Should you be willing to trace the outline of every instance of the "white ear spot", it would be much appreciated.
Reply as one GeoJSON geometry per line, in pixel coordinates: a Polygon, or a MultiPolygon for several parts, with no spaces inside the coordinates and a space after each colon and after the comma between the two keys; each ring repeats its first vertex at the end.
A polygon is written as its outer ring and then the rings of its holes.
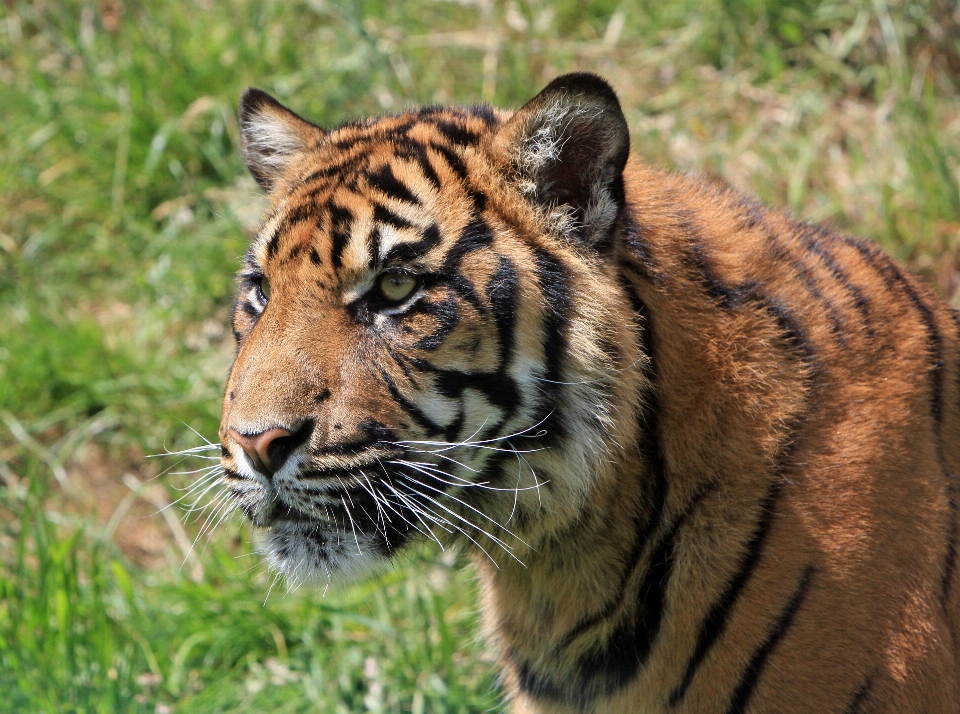
{"type": "Polygon", "coordinates": [[[302,138],[287,126],[277,121],[268,114],[259,113],[250,118],[246,125],[248,151],[255,157],[263,168],[281,171],[288,157],[299,152],[304,148],[302,138]]]}

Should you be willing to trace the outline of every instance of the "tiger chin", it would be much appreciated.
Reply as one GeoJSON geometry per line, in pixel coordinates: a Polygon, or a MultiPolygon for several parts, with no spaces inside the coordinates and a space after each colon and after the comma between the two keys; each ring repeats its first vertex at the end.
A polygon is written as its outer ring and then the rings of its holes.
{"type": "Polygon", "coordinates": [[[873,244],[774,212],[714,180],[662,172],[630,157],[628,129],[615,92],[600,77],[579,73],[561,76],[515,113],[487,107],[430,107],[324,129],[298,116],[261,91],[247,90],[240,111],[243,153],[249,170],[270,198],[270,210],[244,261],[232,322],[238,350],[225,392],[220,433],[225,488],[263,536],[270,565],[295,583],[355,577],[387,562],[414,540],[461,546],[474,555],[480,579],[485,630],[500,659],[506,699],[516,714],[619,713],[960,712],[960,586],[957,568],[960,455],[960,318],[873,244]]]}

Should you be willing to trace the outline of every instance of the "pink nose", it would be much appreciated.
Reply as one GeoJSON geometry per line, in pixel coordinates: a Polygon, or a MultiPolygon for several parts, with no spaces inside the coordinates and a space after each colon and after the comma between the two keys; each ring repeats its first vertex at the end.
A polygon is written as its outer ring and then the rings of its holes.
{"type": "Polygon", "coordinates": [[[232,428],[228,430],[229,435],[238,443],[253,463],[256,469],[268,475],[273,473],[280,466],[285,459],[285,454],[276,454],[276,448],[273,460],[270,455],[271,446],[277,445],[278,440],[291,436],[293,432],[281,427],[275,427],[256,434],[245,435],[232,428]]]}

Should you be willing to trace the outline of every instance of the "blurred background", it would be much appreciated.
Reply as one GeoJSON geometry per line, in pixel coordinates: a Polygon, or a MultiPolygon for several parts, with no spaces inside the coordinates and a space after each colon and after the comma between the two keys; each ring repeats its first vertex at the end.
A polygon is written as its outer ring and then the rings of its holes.
{"type": "Polygon", "coordinates": [[[324,125],[423,103],[490,103],[516,108],[560,72],[588,69],[605,75],[620,93],[638,155],[676,170],[712,174],[793,214],[877,240],[960,308],[960,12],[953,0],[247,0],[142,1],[5,0],[0,5],[0,712],[501,712],[493,666],[479,639],[472,575],[465,559],[426,547],[375,580],[349,588],[290,592],[273,582],[253,551],[249,529],[216,508],[190,513],[188,505],[215,496],[186,491],[213,461],[156,455],[197,447],[216,437],[221,390],[234,350],[227,323],[235,272],[264,202],[240,160],[236,106],[244,87],[259,86],[324,125]]]}

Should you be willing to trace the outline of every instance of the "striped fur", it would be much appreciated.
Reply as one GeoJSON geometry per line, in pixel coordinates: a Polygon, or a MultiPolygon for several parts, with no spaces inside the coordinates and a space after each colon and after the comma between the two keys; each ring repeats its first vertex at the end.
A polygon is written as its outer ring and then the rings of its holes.
{"type": "Polygon", "coordinates": [[[506,695],[515,714],[631,713],[960,712],[960,588],[957,564],[960,490],[960,318],[877,247],[773,212],[715,182],[657,171],[629,158],[626,127],[614,93],[600,78],[579,74],[561,77],[515,114],[486,108],[428,108],[324,131],[252,89],[240,111],[245,158],[273,205],[246,258],[233,320],[239,348],[225,394],[221,432],[225,486],[262,534],[271,565],[293,583],[351,577],[384,563],[413,538],[463,545],[477,556],[486,631],[501,657],[506,695]],[[389,298],[384,277],[412,289],[401,299],[389,298]],[[282,434],[258,452],[248,445],[265,434],[282,434]]]}

